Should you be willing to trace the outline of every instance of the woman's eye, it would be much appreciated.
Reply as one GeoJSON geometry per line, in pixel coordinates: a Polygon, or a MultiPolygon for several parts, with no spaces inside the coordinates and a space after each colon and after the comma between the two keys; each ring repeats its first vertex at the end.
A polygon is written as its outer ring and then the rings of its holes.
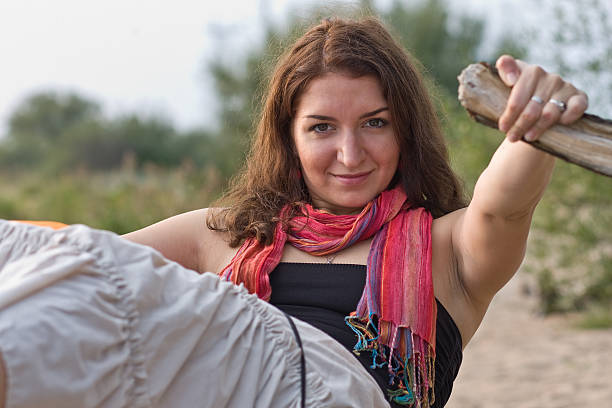
{"type": "Polygon", "coordinates": [[[369,119],[365,124],[367,127],[380,128],[386,125],[387,122],[383,119],[377,118],[373,119],[369,119]]]}
{"type": "Polygon", "coordinates": [[[319,133],[323,133],[331,130],[331,126],[329,124],[325,123],[320,123],[322,124],[317,124],[311,127],[310,130],[319,133]]]}

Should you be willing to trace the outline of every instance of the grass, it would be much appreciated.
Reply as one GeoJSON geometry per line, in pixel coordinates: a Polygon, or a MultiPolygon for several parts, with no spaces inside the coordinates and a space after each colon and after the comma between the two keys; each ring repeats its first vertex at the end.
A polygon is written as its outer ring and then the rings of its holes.
{"type": "Polygon", "coordinates": [[[577,323],[577,327],[584,329],[605,329],[612,328],[612,302],[608,302],[607,306],[602,306],[592,307],[586,310],[581,316],[577,323]]]}
{"type": "Polygon", "coordinates": [[[135,230],[176,214],[208,206],[220,193],[223,181],[212,170],[201,170],[186,166],[169,170],[151,166],[142,171],[117,171],[105,173],[91,173],[83,171],[70,174],[57,174],[49,181],[47,176],[36,173],[23,174],[13,177],[1,177],[0,188],[3,193],[0,203],[0,218],[61,221],[68,224],[81,223],[97,228],[113,231],[120,234],[135,230]]]}

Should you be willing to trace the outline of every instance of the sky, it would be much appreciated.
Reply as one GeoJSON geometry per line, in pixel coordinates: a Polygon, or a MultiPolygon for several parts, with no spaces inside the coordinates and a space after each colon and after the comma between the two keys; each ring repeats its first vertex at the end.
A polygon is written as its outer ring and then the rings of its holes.
{"type": "MultiPolygon", "coordinates": [[[[231,39],[249,39],[257,36],[258,3],[253,1],[196,1],[116,0],[94,1],[72,0],[1,0],[0,5],[0,53],[2,60],[0,67],[0,129],[5,131],[7,117],[28,94],[48,89],[78,92],[101,102],[111,114],[129,111],[164,115],[173,119],[178,127],[187,128],[202,124],[211,97],[204,69],[206,57],[215,53],[215,27],[232,28],[231,39]],[[230,2],[235,7],[226,7],[230,2]]],[[[281,14],[283,6],[280,1],[267,1],[270,8],[281,14]]]]}
{"type": "MultiPolygon", "coordinates": [[[[115,0],[95,1],[73,0],[0,0],[0,136],[6,133],[8,117],[28,95],[45,90],[74,91],[101,103],[108,115],[133,112],[149,115],[162,115],[169,119],[180,129],[185,130],[199,126],[210,127],[215,124],[216,107],[212,82],[205,69],[208,60],[242,52],[260,43],[262,21],[280,22],[289,10],[297,10],[314,4],[316,0],[234,0],[230,1],[188,0],[115,0]]],[[[484,13],[493,24],[511,13],[520,14],[516,1],[453,0],[453,9],[484,13]]],[[[392,0],[379,0],[377,4],[385,8],[392,0]]],[[[350,5],[357,1],[339,1],[350,5]]]]}

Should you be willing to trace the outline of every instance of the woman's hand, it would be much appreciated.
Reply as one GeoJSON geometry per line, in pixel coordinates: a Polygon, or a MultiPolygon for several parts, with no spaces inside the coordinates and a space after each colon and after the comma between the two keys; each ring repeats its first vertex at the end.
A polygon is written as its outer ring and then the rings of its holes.
{"type": "Polygon", "coordinates": [[[527,141],[535,141],[547,129],[556,123],[571,124],[582,116],[588,106],[588,98],[585,93],[575,88],[572,84],[565,81],[558,75],[548,73],[539,66],[531,65],[507,55],[503,55],[497,60],[496,65],[500,75],[505,84],[512,88],[506,108],[499,120],[499,129],[507,134],[507,139],[511,142],[517,141],[524,137],[527,141]]]}

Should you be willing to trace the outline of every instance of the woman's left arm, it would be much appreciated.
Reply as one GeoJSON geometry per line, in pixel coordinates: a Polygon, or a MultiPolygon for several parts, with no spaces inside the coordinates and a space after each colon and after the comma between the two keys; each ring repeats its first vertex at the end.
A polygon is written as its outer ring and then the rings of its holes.
{"type": "Polygon", "coordinates": [[[538,66],[532,66],[508,56],[501,56],[496,65],[504,82],[512,89],[506,108],[499,121],[499,128],[507,134],[505,139],[478,180],[470,204],[456,220],[452,228],[451,237],[460,280],[467,296],[478,304],[487,305],[495,294],[514,274],[523,260],[532,215],[548,184],[554,167],[553,157],[524,143],[518,141],[522,138],[532,141],[537,139],[544,130],[557,123],[570,124],[581,117],[588,105],[586,94],[556,75],[548,73],[538,66]]]}

